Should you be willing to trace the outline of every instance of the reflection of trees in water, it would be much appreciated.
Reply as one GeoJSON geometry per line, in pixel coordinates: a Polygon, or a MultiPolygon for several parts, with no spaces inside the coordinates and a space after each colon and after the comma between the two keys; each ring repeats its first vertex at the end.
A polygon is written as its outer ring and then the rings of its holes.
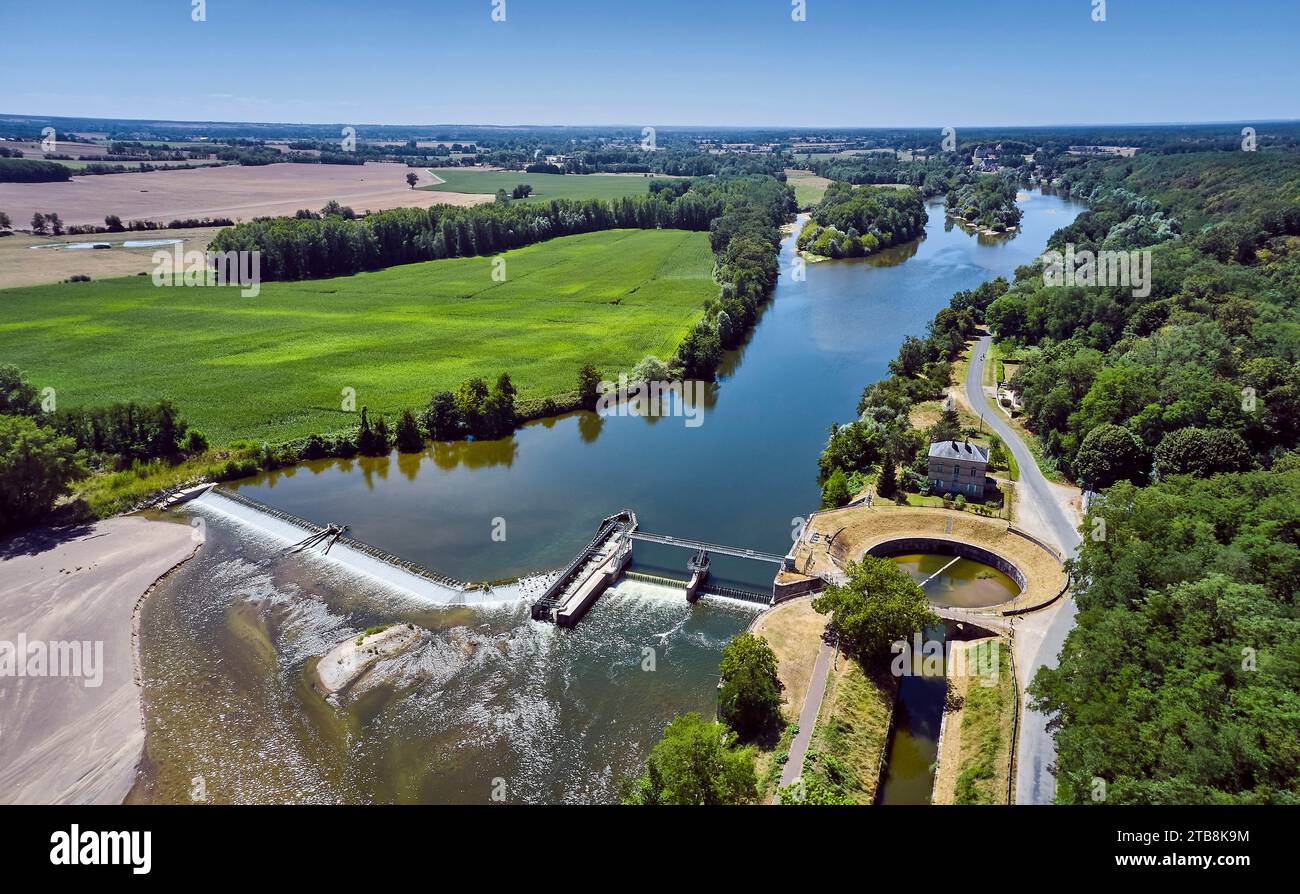
{"type": "Polygon", "coordinates": [[[360,463],[367,489],[373,489],[376,478],[382,481],[387,480],[389,468],[391,463],[391,454],[377,457],[362,457],[360,463]]]}
{"type": "Polygon", "coordinates": [[[870,265],[876,267],[891,267],[900,265],[916,255],[921,244],[925,239],[925,234],[916,239],[875,252],[863,259],[870,265]]]}
{"type": "Polygon", "coordinates": [[[462,465],[472,469],[500,466],[512,466],[518,451],[518,442],[512,437],[493,440],[438,442],[433,445],[432,454],[435,463],[441,470],[452,470],[462,465]]]}
{"type": "Polygon", "coordinates": [[[590,444],[596,441],[603,429],[605,422],[604,418],[593,412],[584,412],[579,415],[578,430],[581,438],[584,443],[590,444]]]}
{"type": "Polygon", "coordinates": [[[400,474],[409,481],[414,481],[423,460],[427,454],[427,449],[422,451],[413,453],[405,453],[399,452],[397,456],[397,464],[400,474]]]}

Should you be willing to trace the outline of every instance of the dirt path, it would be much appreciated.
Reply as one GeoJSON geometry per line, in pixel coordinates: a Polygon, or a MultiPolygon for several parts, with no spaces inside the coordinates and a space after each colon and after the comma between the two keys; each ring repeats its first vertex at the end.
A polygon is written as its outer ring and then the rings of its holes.
{"type": "MultiPolygon", "coordinates": [[[[143,597],[160,577],[192,555],[199,545],[188,525],[124,516],[62,532],[40,531],[0,541],[0,642],[0,649],[13,648],[24,638],[30,655],[33,643],[90,643],[83,655],[98,656],[81,667],[79,676],[0,676],[0,803],[121,803],[133,784],[144,741],[135,645],[136,611],[143,597]]],[[[36,672],[30,661],[25,669],[36,672]]]]}
{"type": "Polygon", "coordinates": [[[791,784],[801,775],[804,759],[816,724],[826,687],[834,647],[823,640],[815,662],[809,687],[798,722],[799,726],[790,748],[788,760],[783,768],[777,796],[779,799],[779,790],[791,784]]]}

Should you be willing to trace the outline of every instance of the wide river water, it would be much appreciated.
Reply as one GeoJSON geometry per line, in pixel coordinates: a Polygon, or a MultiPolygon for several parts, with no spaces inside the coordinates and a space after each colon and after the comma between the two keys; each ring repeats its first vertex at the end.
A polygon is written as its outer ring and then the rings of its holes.
{"type": "MultiPolygon", "coordinates": [[[[196,790],[212,801],[488,802],[495,795],[512,802],[616,800],[618,779],[635,773],[669,718],[688,709],[712,715],[720,650],[758,611],[755,605],[708,598],[691,607],[678,591],[625,579],[571,632],[529,620],[526,604],[441,608],[423,604],[325,560],[285,553],[283,542],[197,506],[207,534],[203,550],[159,587],[142,614],[149,770],[136,798],[187,801],[196,790]],[[418,646],[331,706],[312,690],[307,666],[334,643],[371,625],[402,621],[426,628],[418,646]]],[[[729,357],[697,421],[575,414],[527,426],[503,441],[435,445],[422,454],[311,463],[242,482],[240,493],[313,522],[342,522],[360,540],[459,579],[496,580],[563,565],[592,534],[600,518],[626,506],[636,511],[643,529],[784,554],[800,518],[817,508],[816,460],[832,422],[852,419],[863,386],[884,376],[905,335],[919,333],[952,295],[1031,261],[1083,206],[1036,190],[1022,197],[1023,227],[1014,237],[975,237],[946,221],[940,203],[932,203],[925,238],[864,260],[807,264],[803,281],[793,276],[793,238],[782,243],[780,281],[748,344],[729,357]]],[[[715,556],[715,576],[767,590],[773,566],[715,556]]],[[[685,578],[686,551],[638,543],[636,566],[685,578]]]]}

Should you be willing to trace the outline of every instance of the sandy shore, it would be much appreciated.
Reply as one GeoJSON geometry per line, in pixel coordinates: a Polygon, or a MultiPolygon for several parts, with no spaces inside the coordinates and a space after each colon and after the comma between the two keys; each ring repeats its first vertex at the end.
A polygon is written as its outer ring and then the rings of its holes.
{"type": "Polygon", "coordinates": [[[194,554],[199,545],[187,525],[126,515],[61,532],[32,532],[0,541],[0,641],[102,643],[102,659],[93,675],[83,666],[81,676],[0,676],[0,803],[121,803],[132,787],[143,748],[144,735],[136,643],[136,623],[144,598],[159,578],[194,554]],[[85,685],[101,674],[99,685],[85,685]]]}

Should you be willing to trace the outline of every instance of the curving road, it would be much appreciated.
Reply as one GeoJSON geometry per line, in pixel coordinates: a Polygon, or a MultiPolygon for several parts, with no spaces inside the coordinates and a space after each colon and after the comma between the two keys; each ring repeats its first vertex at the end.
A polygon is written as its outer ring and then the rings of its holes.
{"type": "MultiPolygon", "coordinates": [[[[985,356],[992,338],[985,335],[974,345],[965,383],[965,394],[974,412],[982,416],[985,425],[998,434],[1014,456],[1019,468],[1017,525],[1055,543],[1066,556],[1075,556],[1081,541],[1072,511],[1063,499],[1064,493],[1046,480],[1028,448],[1002,413],[991,406],[983,387],[985,356]]],[[[1040,666],[1055,666],[1066,635],[1073,626],[1076,609],[1073,598],[1068,596],[1049,608],[1015,619],[1015,654],[1023,705],[1025,687],[1040,666]]],[[[1046,727],[1046,715],[1030,710],[1026,704],[1022,713],[1017,745],[1016,804],[1052,804],[1055,796],[1055,779],[1049,769],[1055,762],[1055,744],[1046,727]]]]}

